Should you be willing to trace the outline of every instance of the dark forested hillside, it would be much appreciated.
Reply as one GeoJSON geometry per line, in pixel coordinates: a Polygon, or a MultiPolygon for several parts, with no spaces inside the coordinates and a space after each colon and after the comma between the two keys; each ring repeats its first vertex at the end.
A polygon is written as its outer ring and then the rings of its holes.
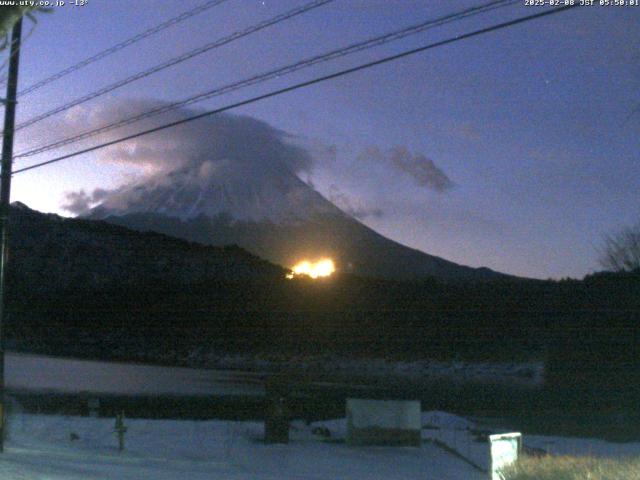
{"type": "Polygon", "coordinates": [[[67,219],[18,208],[14,215],[8,297],[7,342],[8,349],[84,357],[178,363],[201,346],[223,352],[298,354],[336,353],[406,359],[427,358],[492,360],[496,359],[547,358],[549,379],[579,381],[581,376],[625,383],[637,369],[636,350],[639,338],[640,274],[597,274],[581,280],[549,281],[502,280],[490,282],[449,282],[433,279],[405,282],[340,275],[320,281],[285,279],[284,270],[236,248],[206,247],[156,234],[138,233],[100,222],[67,219]]]}
{"type": "Polygon", "coordinates": [[[68,289],[96,289],[127,285],[134,287],[141,284],[191,284],[214,278],[221,280],[264,280],[283,277],[284,270],[236,247],[212,247],[190,242],[151,232],[140,233],[104,222],[65,218],[51,214],[43,214],[20,204],[13,204],[10,226],[10,283],[31,293],[35,291],[45,294],[68,289]]]}

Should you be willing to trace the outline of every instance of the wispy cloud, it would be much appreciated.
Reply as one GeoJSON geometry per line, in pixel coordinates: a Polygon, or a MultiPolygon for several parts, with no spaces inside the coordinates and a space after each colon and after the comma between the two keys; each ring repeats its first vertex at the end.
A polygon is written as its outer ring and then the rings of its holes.
{"type": "Polygon", "coordinates": [[[112,191],[99,188],[93,190],[90,194],[84,190],[65,192],[63,204],[60,206],[65,210],[76,215],[81,215],[88,212],[91,208],[106,198],[112,191]]]}
{"type": "Polygon", "coordinates": [[[429,189],[439,193],[443,193],[452,189],[455,185],[442,169],[437,166],[433,161],[421,153],[411,153],[407,147],[401,146],[396,146],[385,152],[376,146],[369,146],[358,156],[362,160],[371,161],[388,164],[397,170],[411,177],[414,182],[429,189]]]}
{"type": "Polygon", "coordinates": [[[360,199],[349,196],[342,191],[335,185],[331,185],[329,189],[328,196],[329,200],[343,211],[352,216],[361,220],[371,217],[378,218],[382,217],[384,214],[383,210],[379,207],[370,205],[360,199]]]}

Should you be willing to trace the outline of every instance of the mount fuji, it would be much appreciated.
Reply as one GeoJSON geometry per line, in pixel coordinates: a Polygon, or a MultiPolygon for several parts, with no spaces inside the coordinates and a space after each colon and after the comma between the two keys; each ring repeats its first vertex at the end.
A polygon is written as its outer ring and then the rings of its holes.
{"type": "MultiPolygon", "coordinates": [[[[298,173],[311,171],[315,160],[307,149],[292,142],[293,137],[261,120],[243,115],[222,114],[203,119],[123,144],[104,154],[104,160],[129,164],[142,169],[143,177],[110,191],[100,191],[101,195],[74,212],[86,218],[103,220],[140,231],[153,231],[204,244],[218,246],[235,244],[269,261],[289,268],[302,260],[316,260],[326,256],[332,258],[338,271],[361,275],[394,279],[416,279],[433,276],[445,279],[494,279],[508,276],[483,268],[470,268],[406,247],[377,233],[340,209],[299,178],[298,173]]],[[[198,112],[186,110],[172,113],[176,119],[181,119],[198,112]]],[[[151,105],[144,103],[138,106],[122,105],[123,109],[148,109],[151,105]]],[[[108,123],[112,117],[98,119],[108,123]]],[[[113,115],[122,115],[117,109],[113,115]]]]}
{"type": "Polygon", "coordinates": [[[301,259],[333,258],[339,271],[362,275],[405,280],[431,276],[452,280],[496,279],[504,276],[487,268],[470,268],[406,247],[377,233],[341,210],[291,172],[264,163],[259,167],[236,161],[203,161],[197,168],[189,167],[179,169],[145,183],[119,189],[87,214],[88,218],[103,220],[140,231],[154,231],[196,242],[218,246],[236,244],[257,255],[290,268],[301,259]]]}

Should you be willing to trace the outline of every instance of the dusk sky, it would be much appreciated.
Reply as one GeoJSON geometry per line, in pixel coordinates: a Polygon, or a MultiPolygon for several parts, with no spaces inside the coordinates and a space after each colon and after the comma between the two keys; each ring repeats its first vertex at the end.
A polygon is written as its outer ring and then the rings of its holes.
{"type": "MultiPolygon", "coordinates": [[[[297,173],[336,204],[382,234],[407,245],[462,264],[537,278],[579,277],[598,269],[597,249],[604,235],[640,221],[640,7],[582,7],[470,39],[234,110],[238,114],[254,116],[291,135],[291,141],[308,149],[314,161],[297,173]]],[[[101,117],[96,113],[137,102],[173,101],[360,40],[486,2],[482,0],[337,0],[327,5],[177,65],[17,133],[15,152],[73,134],[80,118],[101,117]]],[[[89,0],[85,7],[67,5],[38,16],[38,25],[25,21],[26,39],[21,58],[20,85],[22,89],[91,55],[197,5],[205,0],[89,0]]],[[[305,3],[301,0],[228,0],[220,5],[19,99],[17,123],[196,47],[305,3]]],[[[115,162],[104,153],[96,152],[14,176],[12,198],[40,211],[72,215],[63,208],[70,192],[114,188],[144,173],[139,166],[115,162]]],[[[195,109],[211,109],[307,79],[503,21],[542,11],[544,7],[526,7],[523,3],[474,17],[191,106],[195,109]]],[[[97,139],[16,162],[14,170],[101,141],[97,139]]]]}

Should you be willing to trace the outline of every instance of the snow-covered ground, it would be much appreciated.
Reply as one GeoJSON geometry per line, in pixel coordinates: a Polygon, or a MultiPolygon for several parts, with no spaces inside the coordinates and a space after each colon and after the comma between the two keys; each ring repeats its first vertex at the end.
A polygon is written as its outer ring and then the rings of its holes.
{"type": "Polygon", "coordinates": [[[335,378],[345,377],[371,380],[391,378],[419,382],[428,382],[444,379],[460,383],[470,382],[517,385],[540,386],[544,381],[544,363],[540,361],[516,362],[473,362],[428,360],[406,361],[394,361],[378,358],[352,358],[336,355],[323,355],[285,358],[242,355],[222,355],[212,352],[197,350],[192,353],[192,358],[186,358],[184,362],[207,366],[212,369],[228,369],[259,372],[284,371],[316,375],[328,374],[335,378]]]}
{"type": "Polygon", "coordinates": [[[265,359],[243,356],[222,356],[208,359],[209,369],[173,367],[61,358],[8,352],[5,356],[6,386],[12,391],[69,393],[88,392],[100,394],[141,395],[264,395],[264,380],[269,373],[282,372],[306,374],[311,378],[329,380],[336,384],[341,383],[376,381],[384,380],[422,382],[431,382],[444,379],[462,382],[485,382],[537,386],[543,382],[543,364],[534,362],[526,363],[472,363],[427,361],[405,362],[391,362],[380,359],[354,359],[330,356],[283,359],[265,359]]]}
{"type": "Polygon", "coordinates": [[[466,480],[485,479],[484,475],[434,445],[426,444],[421,448],[349,447],[344,442],[344,420],[322,422],[333,432],[329,442],[312,434],[312,426],[296,422],[292,425],[290,445],[266,445],[262,444],[263,424],[255,422],[127,420],[126,451],[118,453],[113,419],[49,416],[19,415],[12,419],[7,450],[0,458],[0,478],[8,480],[81,480],[104,479],[130,480],[199,479],[251,480],[292,479],[302,480],[349,479],[416,479],[466,480]],[[70,434],[75,433],[80,439],[71,441],[70,434]]]}
{"type": "MultiPolygon", "coordinates": [[[[484,441],[478,441],[478,437],[484,436],[488,433],[508,433],[501,430],[492,429],[486,425],[478,425],[467,419],[442,412],[423,412],[423,440],[428,439],[445,445],[456,452],[470,463],[485,470],[489,467],[488,443],[484,441]]],[[[552,455],[563,455],[613,457],[640,456],[640,442],[618,443],[592,438],[560,437],[552,436],[530,435],[522,431],[523,437],[523,444],[526,451],[541,454],[545,452],[552,455]]]]}
{"type": "MultiPolygon", "coordinates": [[[[127,419],[126,450],[118,453],[113,419],[34,415],[22,413],[14,407],[10,418],[7,451],[0,456],[0,480],[183,479],[277,479],[318,480],[347,478],[356,480],[382,479],[485,480],[488,461],[488,443],[477,441],[478,431],[491,428],[461,417],[437,411],[422,413],[423,448],[351,447],[345,444],[346,424],[343,418],[308,425],[296,420],[291,427],[291,443],[287,445],[264,445],[262,422],[153,420],[127,419]],[[324,426],[332,433],[329,438],[314,435],[313,428],[324,426]]],[[[218,359],[217,370],[178,368],[53,358],[32,355],[6,354],[7,387],[15,391],[83,392],[143,395],[264,395],[264,374],[276,368],[273,363],[230,357],[218,359]],[[238,371],[241,366],[254,373],[238,371]]],[[[310,372],[330,373],[341,372],[361,378],[379,375],[414,379],[443,378],[466,380],[520,380],[536,383],[543,374],[539,364],[467,364],[452,362],[416,362],[408,363],[338,359],[333,357],[322,359],[297,359],[298,365],[310,372]]],[[[592,439],[531,436],[523,431],[525,447],[544,450],[553,454],[620,456],[640,456],[640,443],[621,444],[592,439]]]]}
{"type": "Polygon", "coordinates": [[[88,392],[99,394],[146,395],[264,395],[264,378],[260,374],[226,371],[131,364],[116,362],[106,362],[70,359],[15,353],[6,353],[5,358],[5,380],[8,389],[16,391],[69,393],[88,392]]]}
{"type": "MultiPolygon", "coordinates": [[[[0,456],[0,479],[7,480],[94,480],[100,479],[135,480],[157,479],[258,480],[292,479],[301,480],[351,479],[356,480],[384,479],[467,480],[486,479],[486,474],[430,440],[437,440],[482,466],[486,465],[488,444],[475,441],[470,430],[476,427],[466,419],[442,412],[423,412],[422,417],[424,442],[421,448],[367,447],[349,447],[344,442],[346,426],[344,419],[319,422],[309,425],[295,421],[291,428],[291,442],[287,445],[266,445],[262,444],[263,424],[258,422],[146,420],[127,419],[126,450],[118,453],[113,419],[49,416],[20,414],[10,417],[9,436],[6,452],[0,456]],[[313,427],[324,426],[331,432],[331,437],[325,438],[312,434],[313,427]],[[71,441],[72,432],[79,438],[71,441]]],[[[640,443],[616,444],[595,440],[546,437],[528,437],[525,432],[525,445],[545,447],[549,443],[572,454],[640,455],[640,443]]]]}

